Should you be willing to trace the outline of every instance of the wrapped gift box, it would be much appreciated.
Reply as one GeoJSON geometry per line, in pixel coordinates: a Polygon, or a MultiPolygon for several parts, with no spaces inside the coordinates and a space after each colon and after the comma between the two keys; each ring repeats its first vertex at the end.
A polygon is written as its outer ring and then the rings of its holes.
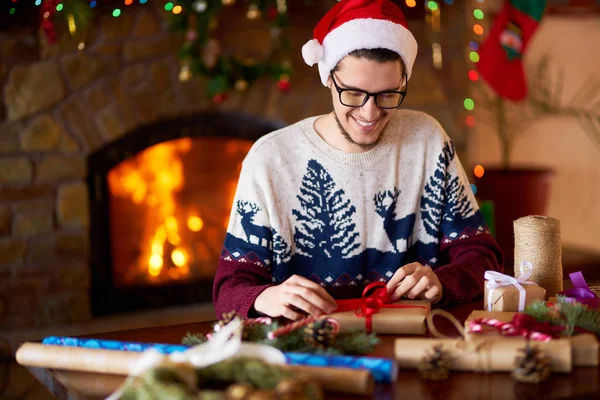
{"type": "MultiPolygon", "coordinates": [[[[493,289],[488,289],[487,280],[484,289],[484,306],[487,310],[488,304],[488,300],[490,292],[492,297],[492,309],[487,311],[519,311],[519,303],[521,292],[513,285],[500,286],[493,289]]],[[[544,300],[545,296],[546,290],[533,282],[521,284],[525,291],[525,308],[527,306],[536,300],[544,300]]]]}
{"type": "MultiPolygon", "coordinates": [[[[372,332],[383,334],[426,334],[426,318],[431,310],[431,302],[419,300],[401,300],[390,304],[394,306],[402,306],[406,308],[383,307],[376,313],[372,315],[372,332]]],[[[358,316],[355,308],[354,310],[332,313],[330,317],[335,318],[340,324],[340,332],[357,331],[365,331],[367,326],[365,317],[358,316]]]]}
{"type": "MultiPolygon", "coordinates": [[[[598,366],[600,363],[600,358],[599,343],[595,335],[590,333],[585,333],[573,336],[569,338],[571,343],[572,357],[573,366],[598,366]]],[[[484,338],[487,336],[500,336],[498,330],[492,327],[485,327],[483,332],[479,333],[469,332],[469,325],[471,321],[482,318],[492,318],[504,322],[510,322],[516,313],[514,312],[490,311],[492,312],[476,310],[469,315],[465,322],[465,340],[478,340],[478,338],[484,338]]],[[[506,340],[513,340],[525,342],[525,339],[521,337],[506,337],[506,340]]]]}

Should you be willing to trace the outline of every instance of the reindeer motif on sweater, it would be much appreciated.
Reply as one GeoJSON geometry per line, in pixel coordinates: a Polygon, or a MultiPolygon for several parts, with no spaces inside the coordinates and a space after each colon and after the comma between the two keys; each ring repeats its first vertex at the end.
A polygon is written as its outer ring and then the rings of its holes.
{"type": "Polygon", "coordinates": [[[416,217],[414,213],[400,219],[396,219],[396,207],[401,191],[394,186],[393,190],[384,190],[377,193],[373,199],[377,214],[383,218],[384,229],[393,246],[396,253],[402,252],[412,245],[412,236],[416,217]],[[388,197],[390,200],[388,203],[388,197]]]}

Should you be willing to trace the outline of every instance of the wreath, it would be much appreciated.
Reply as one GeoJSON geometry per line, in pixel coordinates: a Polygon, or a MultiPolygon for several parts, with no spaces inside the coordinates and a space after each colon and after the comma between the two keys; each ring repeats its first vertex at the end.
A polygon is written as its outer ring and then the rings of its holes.
{"type": "MultiPolygon", "coordinates": [[[[264,76],[269,76],[278,81],[279,90],[286,91],[290,88],[291,63],[288,58],[290,50],[290,43],[287,33],[289,24],[287,10],[287,0],[248,0],[247,18],[255,20],[265,16],[270,21],[272,44],[268,55],[264,61],[237,57],[224,51],[218,40],[213,34],[218,24],[218,17],[224,7],[233,5],[236,0],[181,0],[176,3],[182,7],[181,11],[173,14],[172,27],[176,30],[185,32],[185,41],[179,52],[179,57],[181,61],[180,80],[185,81],[196,74],[208,77],[208,92],[216,104],[226,100],[226,93],[233,89],[244,92],[254,81],[264,76]]],[[[174,7],[172,3],[167,3],[166,8],[174,7]]]]}

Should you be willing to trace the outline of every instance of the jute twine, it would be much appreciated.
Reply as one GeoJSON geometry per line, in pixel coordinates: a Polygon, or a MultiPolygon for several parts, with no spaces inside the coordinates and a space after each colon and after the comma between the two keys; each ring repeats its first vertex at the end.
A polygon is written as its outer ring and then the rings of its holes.
{"type": "Polygon", "coordinates": [[[563,289],[562,253],[561,242],[560,221],[551,217],[541,216],[527,216],[514,221],[515,249],[515,277],[519,278],[521,273],[520,266],[524,260],[533,263],[533,268],[529,279],[545,289],[547,296],[554,296],[563,289]]]}

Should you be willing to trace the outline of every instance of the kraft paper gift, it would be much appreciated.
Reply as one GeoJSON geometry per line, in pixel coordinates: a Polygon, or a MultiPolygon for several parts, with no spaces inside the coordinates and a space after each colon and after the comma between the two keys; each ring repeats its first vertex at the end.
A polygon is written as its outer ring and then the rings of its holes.
{"type": "MultiPolygon", "coordinates": [[[[494,337],[490,336],[479,339],[468,340],[449,338],[434,339],[426,338],[401,338],[395,340],[395,355],[399,368],[417,369],[422,362],[423,357],[431,354],[435,346],[439,346],[449,355],[452,370],[484,372],[504,372],[513,370],[515,358],[523,353],[521,351],[524,347],[524,341],[514,340],[498,336],[494,337]]],[[[536,344],[541,348],[550,359],[553,371],[565,373],[572,372],[571,340],[565,339],[556,339],[549,342],[536,344]]]]}
{"type": "Polygon", "coordinates": [[[487,311],[524,311],[524,308],[536,300],[544,300],[546,290],[535,283],[527,280],[527,274],[523,275],[518,279],[493,271],[486,271],[485,276],[486,281],[484,285],[484,306],[487,311]]]}
{"type": "Polygon", "coordinates": [[[375,313],[370,316],[371,320],[369,330],[369,316],[361,315],[362,310],[360,306],[344,311],[334,313],[329,316],[340,322],[340,332],[359,331],[373,332],[383,334],[410,334],[421,335],[426,333],[426,318],[431,310],[431,302],[418,300],[401,300],[390,304],[385,304],[375,313]]]}
{"type": "MultiPolygon", "coordinates": [[[[564,339],[571,341],[572,359],[573,366],[581,367],[596,366],[600,365],[600,346],[598,340],[594,334],[588,333],[583,333],[564,339]]],[[[465,321],[465,338],[467,341],[472,340],[477,340],[486,337],[500,336],[499,331],[492,327],[485,327],[481,333],[470,332],[470,326],[471,322],[477,319],[486,318],[496,319],[503,322],[510,322],[516,313],[512,312],[494,311],[490,312],[486,311],[474,310],[465,321]]],[[[503,337],[507,340],[512,340],[525,343],[524,337],[503,337]]]]}

